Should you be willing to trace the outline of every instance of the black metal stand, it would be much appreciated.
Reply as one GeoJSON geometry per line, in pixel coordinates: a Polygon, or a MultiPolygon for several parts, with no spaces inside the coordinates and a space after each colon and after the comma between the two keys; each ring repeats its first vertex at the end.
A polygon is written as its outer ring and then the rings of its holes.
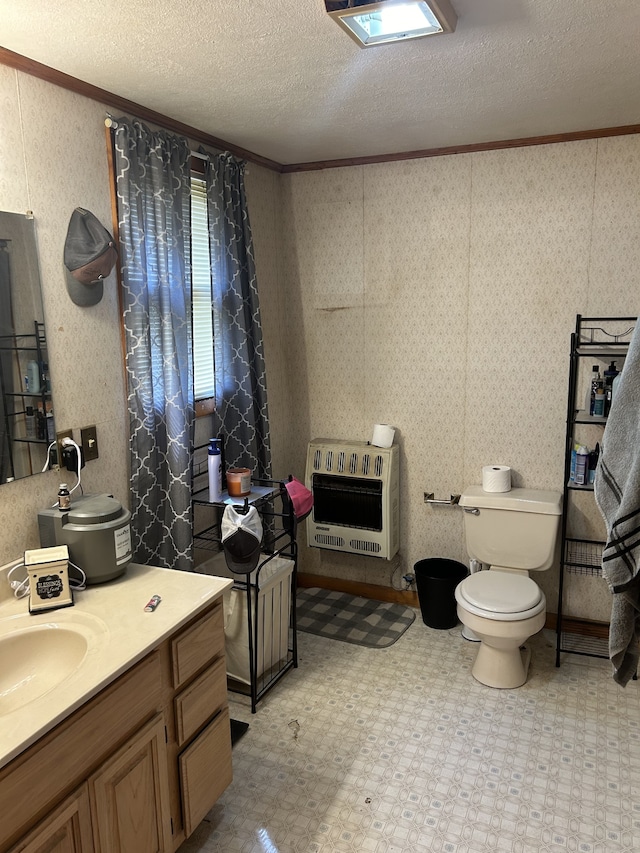
{"type": "Polygon", "coordinates": [[[247,642],[249,670],[248,685],[234,678],[228,673],[228,689],[250,696],[252,713],[256,712],[257,703],[289,670],[298,666],[296,610],[297,564],[296,519],[283,481],[252,479],[251,494],[243,499],[232,498],[224,491],[220,502],[209,503],[207,486],[195,490],[193,494],[194,507],[208,507],[214,519],[194,534],[194,543],[196,547],[220,553],[221,548],[220,525],[225,506],[231,503],[238,512],[246,512],[250,505],[254,505],[261,515],[264,533],[262,553],[257,567],[248,575],[233,574],[233,590],[246,595],[247,642]],[[277,571],[276,559],[290,561],[292,566],[283,568],[290,577],[285,603],[270,588],[270,568],[277,571]],[[286,654],[281,654],[282,649],[274,647],[272,633],[285,624],[287,632],[286,654]]]}
{"type": "Polygon", "coordinates": [[[585,359],[606,360],[621,360],[626,356],[632,332],[637,321],[637,317],[585,317],[577,314],[575,331],[571,335],[569,380],[567,410],[563,502],[561,537],[562,548],[559,583],[556,632],[556,666],[560,666],[560,654],[564,653],[603,658],[608,658],[607,625],[595,626],[602,629],[588,635],[572,631],[578,619],[564,615],[564,602],[565,586],[568,574],[602,576],[602,552],[606,542],[571,535],[570,522],[571,508],[576,495],[581,492],[593,492],[593,484],[579,484],[570,479],[572,451],[580,425],[605,428],[607,416],[594,417],[582,408],[577,397],[580,384],[580,368],[585,359]]]}

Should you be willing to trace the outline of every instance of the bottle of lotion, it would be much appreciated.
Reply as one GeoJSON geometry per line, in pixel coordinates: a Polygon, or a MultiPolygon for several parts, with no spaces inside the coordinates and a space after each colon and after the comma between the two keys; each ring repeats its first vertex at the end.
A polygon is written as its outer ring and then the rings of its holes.
{"type": "Polygon", "coordinates": [[[222,493],[221,480],[221,452],[219,446],[219,439],[211,438],[208,453],[208,467],[209,489],[209,502],[214,503],[220,502],[222,493]]]}

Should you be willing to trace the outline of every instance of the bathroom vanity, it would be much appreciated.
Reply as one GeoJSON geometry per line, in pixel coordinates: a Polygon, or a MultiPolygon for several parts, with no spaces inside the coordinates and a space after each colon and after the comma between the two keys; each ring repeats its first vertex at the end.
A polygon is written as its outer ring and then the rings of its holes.
{"type": "MultiPolygon", "coordinates": [[[[0,647],[3,671],[9,660],[9,678],[15,681],[15,689],[8,689],[4,671],[0,690],[0,853],[149,851],[174,851],[190,835],[232,780],[230,724],[227,704],[222,595],[231,580],[131,565],[123,578],[77,593],[74,607],[28,616],[26,599],[0,599],[0,647]],[[156,611],[144,612],[145,605],[154,594],[162,597],[156,611]],[[11,667],[32,667],[34,677],[11,674],[11,667]],[[30,664],[27,641],[35,645],[36,655],[30,664]],[[39,659],[48,673],[37,673],[39,659]]],[[[5,596],[6,579],[0,574],[5,596]]]]}

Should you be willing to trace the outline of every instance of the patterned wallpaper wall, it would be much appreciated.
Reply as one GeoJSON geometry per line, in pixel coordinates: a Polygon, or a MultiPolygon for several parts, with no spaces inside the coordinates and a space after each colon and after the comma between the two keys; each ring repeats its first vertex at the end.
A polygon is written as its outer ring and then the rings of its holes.
{"type": "MultiPolygon", "coordinates": [[[[295,422],[289,438],[294,470],[303,470],[307,439],[322,436],[369,440],[375,421],[394,424],[401,449],[401,568],[368,558],[350,558],[325,551],[302,549],[302,570],[388,586],[419,559],[438,556],[466,560],[460,510],[428,508],[422,500],[425,490],[444,498],[480,481],[483,464],[510,465],[516,486],[562,490],[569,340],[576,314],[640,314],[640,137],[624,137],[285,175],[282,180],[282,283],[289,327],[289,376],[295,422]]],[[[568,608],[577,615],[608,619],[609,594],[600,580],[586,584],[579,580],[572,588],[568,608]]],[[[536,578],[546,591],[550,610],[556,610],[557,568],[536,578]]]]}
{"type": "MultiPolygon", "coordinates": [[[[561,489],[569,338],[577,314],[639,314],[640,306],[640,137],[615,138],[279,176],[251,164],[246,173],[254,236],[268,373],[275,476],[303,475],[307,441],[320,435],[367,440],[376,421],[393,423],[401,449],[401,555],[394,564],[301,548],[302,570],[388,586],[424,556],[466,558],[459,510],[427,508],[422,500],[425,489],[444,497],[480,480],[481,466],[492,462],[512,466],[516,485],[561,489]]],[[[61,255],[69,217],[75,205],[89,208],[108,226],[111,221],[102,105],[0,65],[0,210],[35,212],[58,429],[97,424],[101,456],[81,472],[86,491],[107,491],[128,502],[127,444],[117,296],[111,280],[100,305],[84,310],[67,299],[61,255]]],[[[0,563],[38,545],[35,511],[55,499],[60,475],[49,473],[0,487],[3,522],[0,563]]],[[[570,606],[579,615],[607,619],[609,594],[597,584],[578,584],[570,606]]],[[[539,578],[555,610],[556,570],[539,578]]]]}
{"type": "MultiPolygon", "coordinates": [[[[65,289],[63,247],[70,216],[76,205],[90,209],[111,231],[111,214],[104,128],[105,106],[0,65],[0,209],[22,214],[31,208],[35,218],[56,425],[57,429],[73,429],[75,441],[80,442],[80,427],[96,424],[101,458],[86,465],[81,474],[85,492],[104,491],[128,505],[128,465],[118,306],[114,272],[105,284],[103,300],[96,306],[84,309],[72,303],[65,289]]],[[[0,542],[0,563],[17,558],[28,548],[39,547],[36,514],[39,509],[55,502],[61,475],[57,472],[49,472],[0,486],[0,511],[3,521],[0,542]]]]}

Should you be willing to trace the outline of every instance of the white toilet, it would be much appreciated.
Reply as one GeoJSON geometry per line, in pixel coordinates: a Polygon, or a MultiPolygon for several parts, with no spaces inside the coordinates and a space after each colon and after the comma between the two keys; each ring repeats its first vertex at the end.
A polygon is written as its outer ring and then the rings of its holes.
{"type": "Polygon", "coordinates": [[[544,627],[546,616],[546,601],[543,592],[529,576],[529,571],[547,571],[553,561],[561,513],[561,495],[557,492],[517,488],[503,493],[485,492],[481,486],[470,486],[461,497],[459,503],[463,509],[467,551],[470,557],[491,568],[470,575],[459,584],[455,591],[458,619],[481,640],[472,673],[480,683],[497,688],[515,688],[525,683],[530,659],[530,651],[521,647],[526,640],[544,627]]]}

